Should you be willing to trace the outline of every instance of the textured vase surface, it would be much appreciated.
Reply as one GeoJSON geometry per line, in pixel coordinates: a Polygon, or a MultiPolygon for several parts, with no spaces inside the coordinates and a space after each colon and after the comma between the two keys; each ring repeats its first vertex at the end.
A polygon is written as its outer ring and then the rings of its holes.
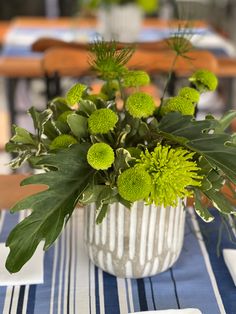
{"type": "Polygon", "coordinates": [[[84,235],[85,243],[88,254],[93,263],[105,271],[118,277],[135,278],[140,278],[154,275],[164,271],[173,265],[178,258],[182,248],[183,243],[185,219],[185,211],[181,200],[176,207],[167,207],[151,205],[146,205],[142,202],[135,202],[130,210],[126,208],[121,203],[115,203],[111,205],[107,215],[101,224],[97,225],[95,221],[96,217],[96,205],[92,204],[86,207],[84,211],[85,218],[84,235]]]}

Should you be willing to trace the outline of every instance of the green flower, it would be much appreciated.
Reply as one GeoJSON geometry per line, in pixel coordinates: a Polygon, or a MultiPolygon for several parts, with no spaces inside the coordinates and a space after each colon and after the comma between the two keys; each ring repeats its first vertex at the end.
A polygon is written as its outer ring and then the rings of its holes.
{"type": "Polygon", "coordinates": [[[87,155],[87,160],[91,167],[97,170],[105,170],[111,167],[112,163],[113,163],[115,158],[113,149],[107,144],[105,143],[94,143],[89,149],[87,155]]]}
{"type": "Polygon", "coordinates": [[[137,167],[133,168],[130,168],[126,170],[121,174],[119,175],[117,183],[118,187],[119,195],[120,193],[121,197],[128,201],[132,202],[140,200],[143,200],[147,198],[151,190],[151,178],[149,174],[141,168],[137,167]]]}
{"type": "Polygon", "coordinates": [[[218,82],[218,80],[216,76],[211,72],[207,70],[197,70],[189,79],[189,81],[193,83],[200,92],[213,91],[217,88],[218,82]]]}
{"type": "Polygon", "coordinates": [[[73,144],[77,143],[77,140],[72,136],[68,134],[62,134],[53,139],[53,140],[50,145],[50,149],[55,149],[66,148],[73,144]]]}
{"type": "Polygon", "coordinates": [[[175,206],[178,198],[183,198],[192,194],[187,188],[190,186],[200,186],[202,177],[196,173],[200,170],[197,166],[196,162],[192,160],[195,153],[190,152],[182,148],[172,148],[168,145],[163,146],[159,144],[151,153],[147,150],[141,154],[141,159],[137,161],[138,163],[137,167],[141,167],[150,174],[152,181],[152,190],[150,194],[149,201],[150,205],[153,201],[156,205],[175,206]]]}
{"type": "Polygon", "coordinates": [[[89,130],[91,134],[105,134],[114,129],[115,126],[118,120],[118,117],[115,112],[114,113],[111,109],[105,108],[103,109],[99,109],[93,112],[89,118],[88,121],[89,130]]]}
{"type": "Polygon", "coordinates": [[[155,109],[155,103],[153,99],[149,94],[141,92],[136,92],[129,96],[126,103],[126,110],[135,118],[144,118],[148,117],[152,115],[155,109]]]}
{"type": "Polygon", "coordinates": [[[199,102],[200,96],[199,92],[195,89],[190,87],[184,87],[179,90],[178,96],[185,98],[189,100],[193,103],[195,104],[199,102]]]}
{"type": "Polygon", "coordinates": [[[123,86],[126,87],[136,87],[148,85],[150,82],[150,78],[148,74],[146,72],[142,71],[129,71],[124,75],[123,80],[123,86]]]}
{"type": "Polygon", "coordinates": [[[183,115],[193,115],[195,111],[195,107],[193,103],[189,100],[186,98],[179,96],[175,96],[177,97],[172,97],[166,100],[165,101],[161,109],[161,113],[162,115],[166,114],[170,112],[177,111],[181,113],[183,115]]]}

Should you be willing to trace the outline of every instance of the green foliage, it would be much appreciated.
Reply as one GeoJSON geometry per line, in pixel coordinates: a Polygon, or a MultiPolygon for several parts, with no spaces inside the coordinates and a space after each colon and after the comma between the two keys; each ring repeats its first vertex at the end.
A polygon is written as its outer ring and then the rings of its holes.
{"type": "Polygon", "coordinates": [[[87,163],[86,158],[88,148],[88,144],[77,144],[70,148],[59,152],[54,155],[49,155],[42,158],[40,162],[41,164],[53,167],[55,169],[45,173],[32,176],[26,179],[21,183],[22,185],[35,184],[42,184],[48,186],[46,190],[22,200],[17,203],[11,210],[13,212],[25,209],[31,209],[32,213],[15,227],[11,232],[7,240],[6,245],[11,249],[6,264],[7,269],[12,273],[19,271],[24,264],[31,258],[40,241],[45,240],[44,249],[48,249],[53,243],[59,235],[65,223],[71,215],[75,206],[89,182],[93,171],[87,163]]]}
{"type": "MultiPolygon", "coordinates": [[[[129,209],[135,200],[142,200],[159,205],[175,205],[176,199],[194,194],[196,211],[206,222],[214,219],[202,201],[203,196],[213,202],[218,210],[225,215],[236,214],[232,203],[221,194],[221,189],[225,181],[236,183],[236,134],[231,135],[225,131],[236,116],[236,111],[227,112],[219,121],[209,114],[204,120],[196,121],[193,117],[195,106],[199,98],[199,92],[188,87],[181,89],[178,96],[165,99],[165,87],[160,108],[155,108],[155,102],[151,95],[141,92],[139,87],[149,82],[149,75],[142,71],[129,71],[126,66],[133,53],[133,47],[117,48],[116,43],[96,42],[91,49],[90,62],[100,78],[104,80],[102,91],[96,94],[90,93],[90,89],[85,85],[77,84],[70,89],[65,98],[58,97],[49,102],[45,110],[39,111],[32,107],[28,111],[33,121],[34,129],[32,133],[21,127],[13,126],[13,136],[6,146],[6,150],[16,156],[10,163],[13,168],[19,168],[25,161],[34,168],[44,168],[45,173],[32,176],[23,181],[21,185],[32,184],[42,184],[49,188],[18,202],[11,211],[31,209],[32,213],[12,230],[7,241],[10,251],[6,266],[10,272],[17,272],[32,255],[40,241],[45,241],[45,250],[55,241],[79,201],[83,205],[95,203],[97,210],[96,223],[102,223],[111,203],[120,202],[129,209]]],[[[192,81],[200,92],[211,89],[217,85],[214,76],[208,72],[204,79],[197,73],[192,81]]],[[[176,35],[171,42],[177,58],[186,54],[189,50],[189,44],[184,36],[176,35]]]]}

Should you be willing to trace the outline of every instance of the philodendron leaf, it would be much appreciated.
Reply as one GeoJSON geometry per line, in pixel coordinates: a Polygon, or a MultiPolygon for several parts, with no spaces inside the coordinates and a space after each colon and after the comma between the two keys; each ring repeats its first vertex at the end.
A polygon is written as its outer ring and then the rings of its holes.
{"type": "Polygon", "coordinates": [[[48,189],[28,197],[18,202],[12,209],[13,212],[25,209],[31,209],[32,213],[15,227],[11,232],[7,240],[6,245],[10,247],[10,252],[6,262],[6,267],[11,273],[19,271],[24,264],[30,259],[37,247],[40,241],[45,241],[44,249],[48,249],[59,235],[65,223],[72,213],[76,205],[79,198],[88,184],[94,170],[88,164],[86,159],[87,151],[89,147],[87,144],[76,144],[67,149],[57,153],[56,155],[49,155],[41,158],[40,164],[49,166],[58,170],[46,172],[42,174],[34,175],[22,181],[22,185],[35,184],[48,185],[48,189]]]}
{"type": "Polygon", "coordinates": [[[236,147],[227,145],[227,143],[231,141],[231,136],[226,133],[216,133],[208,132],[208,130],[213,130],[218,126],[218,122],[214,120],[194,121],[191,116],[183,116],[176,112],[165,115],[158,127],[164,137],[168,138],[181,144],[205,157],[212,166],[220,169],[232,182],[236,183],[236,164],[235,160],[236,156],[236,147]]]}
{"type": "Polygon", "coordinates": [[[86,91],[87,87],[86,85],[81,84],[77,83],[67,92],[66,97],[67,100],[69,105],[72,106],[76,104],[80,101],[82,97],[84,92],[86,91]]]}
{"type": "Polygon", "coordinates": [[[195,199],[195,210],[198,215],[206,222],[210,222],[215,218],[211,214],[206,206],[202,205],[201,198],[201,192],[199,190],[195,189],[194,191],[195,199]]]}
{"type": "Polygon", "coordinates": [[[67,117],[67,121],[72,132],[78,139],[85,137],[88,135],[88,119],[85,117],[81,116],[77,114],[72,114],[67,117]]]}

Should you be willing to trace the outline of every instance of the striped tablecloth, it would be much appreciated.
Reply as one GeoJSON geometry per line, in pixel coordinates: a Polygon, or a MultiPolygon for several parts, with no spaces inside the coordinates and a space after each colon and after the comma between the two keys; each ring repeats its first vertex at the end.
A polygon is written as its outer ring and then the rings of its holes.
{"type": "MultiPolygon", "coordinates": [[[[148,278],[135,280],[117,278],[101,271],[90,262],[83,247],[83,215],[82,210],[76,210],[67,225],[59,240],[50,250],[45,253],[44,264],[44,284],[34,285],[0,287],[0,313],[6,314],[11,313],[45,314],[49,313],[95,314],[126,314],[130,312],[161,309],[196,308],[200,309],[203,314],[236,314],[236,289],[221,256],[218,258],[216,254],[217,237],[220,221],[218,217],[212,225],[207,225],[197,220],[191,210],[187,217],[184,246],[180,258],[172,268],[161,274],[148,278]],[[206,234],[206,240],[203,239],[200,229],[206,234]]],[[[3,210],[0,221],[0,242],[4,242],[10,230],[20,219],[19,213],[13,215],[3,210]]],[[[234,246],[223,233],[222,242],[222,247],[227,248],[234,246]]]]}

